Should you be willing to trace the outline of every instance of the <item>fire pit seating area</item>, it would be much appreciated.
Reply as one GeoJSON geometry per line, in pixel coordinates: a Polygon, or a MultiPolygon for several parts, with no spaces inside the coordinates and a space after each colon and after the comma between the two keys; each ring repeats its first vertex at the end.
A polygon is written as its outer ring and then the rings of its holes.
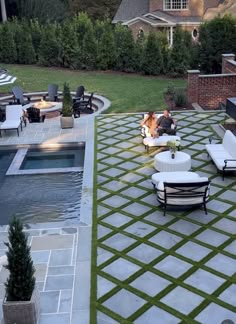
{"type": "Polygon", "coordinates": [[[230,130],[226,130],[223,140],[221,144],[216,144],[212,143],[212,139],[209,139],[210,143],[206,145],[206,150],[216,166],[218,170],[222,171],[223,179],[226,171],[236,171],[236,138],[230,130]]]}

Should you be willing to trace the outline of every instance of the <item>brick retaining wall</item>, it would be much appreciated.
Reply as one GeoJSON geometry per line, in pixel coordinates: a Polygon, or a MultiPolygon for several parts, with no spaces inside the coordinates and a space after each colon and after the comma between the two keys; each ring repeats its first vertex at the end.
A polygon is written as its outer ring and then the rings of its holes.
{"type": "Polygon", "coordinates": [[[208,75],[200,75],[200,70],[194,70],[188,71],[188,104],[197,103],[204,109],[217,109],[220,102],[226,102],[226,98],[236,96],[236,62],[234,61],[235,55],[233,54],[222,54],[222,74],[208,75]]]}

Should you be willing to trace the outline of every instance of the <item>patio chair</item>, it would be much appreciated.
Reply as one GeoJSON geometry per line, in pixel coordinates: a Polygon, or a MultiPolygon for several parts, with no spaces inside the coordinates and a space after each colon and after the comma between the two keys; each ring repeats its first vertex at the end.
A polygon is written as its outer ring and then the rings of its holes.
{"type": "Polygon", "coordinates": [[[207,178],[203,177],[199,177],[198,179],[187,180],[183,181],[179,180],[180,181],[170,181],[166,182],[160,181],[157,186],[157,199],[164,208],[164,217],[169,206],[176,207],[182,207],[180,208],[186,207],[203,206],[204,208],[205,214],[207,214],[206,204],[209,199],[210,186],[210,182],[207,178]]]}
{"type": "Polygon", "coordinates": [[[90,114],[94,112],[92,108],[92,104],[93,94],[92,92],[91,94],[87,100],[85,100],[75,101],[73,105],[73,111],[74,115],[80,115],[80,113],[90,114]]]}
{"type": "Polygon", "coordinates": [[[22,105],[7,105],[6,108],[6,119],[0,126],[0,137],[1,135],[1,130],[4,130],[6,133],[6,130],[16,130],[17,132],[18,137],[19,135],[19,128],[20,126],[22,131],[22,123],[24,122],[26,126],[26,123],[23,116],[23,112],[22,105]]]}
{"type": "Polygon", "coordinates": [[[79,86],[76,91],[75,97],[73,98],[73,102],[78,102],[76,101],[84,100],[84,94],[85,90],[84,86],[79,86]]]}
{"type": "Polygon", "coordinates": [[[56,84],[49,84],[48,86],[48,90],[47,95],[46,93],[43,97],[43,101],[44,99],[46,102],[46,100],[54,102],[58,100],[58,85],[56,84]]]}
{"type": "Polygon", "coordinates": [[[4,106],[0,106],[0,120],[1,122],[5,121],[6,115],[5,117],[6,113],[6,110],[4,106]]]}
{"type": "Polygon", "coordinates": [[[40,115],[40,109],[32,107],[31,107],[27,109],[27,114],[29,122],[30,123],[35,123],[44,122],[46,115],[40,115]]]}
{"type": "Polygon", "coordinates": [[[31,99],[30,100],[30,96],[26,96],[27,98],[27,100],[24,99],[24,96],[22,88],[18,86],[16,86],[12,88],[13,98],[14,99],[14,103],[24,105],[29,103],[31,99]]]}

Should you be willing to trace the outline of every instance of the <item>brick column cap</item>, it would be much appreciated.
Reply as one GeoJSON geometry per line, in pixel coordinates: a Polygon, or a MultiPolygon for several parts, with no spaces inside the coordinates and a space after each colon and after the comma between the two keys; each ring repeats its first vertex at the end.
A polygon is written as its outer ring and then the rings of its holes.
{"type": "Polygon", "coordinates": [[[200,74],[200,70],[187,70],[187,73],[190,74],[200,74]]]}
{"type": "Polygon", "coordinates": [[[235,54],[231,53],[233,54],[222,54],[222,57],[235,57],[235,54]]]}

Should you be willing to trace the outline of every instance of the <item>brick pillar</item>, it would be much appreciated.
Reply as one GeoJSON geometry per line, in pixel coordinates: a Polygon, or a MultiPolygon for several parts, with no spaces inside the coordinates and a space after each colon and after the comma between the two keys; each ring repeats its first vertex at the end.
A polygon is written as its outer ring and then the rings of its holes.
{"type": "Polygon", "coordinates": [[[198,86],[200,71],[198,70],[188,70],[188,87],[187,91],[188,101],[189,104],[196,103],[198,103],[198,86]]]}
{"type": "Polygon", "coordinates": [[[224,74],[228,73],[226,67],[227,61],[230,60],[235,60],[235,55],[233,54],[222,54],[222,74],[224,74]]]}

